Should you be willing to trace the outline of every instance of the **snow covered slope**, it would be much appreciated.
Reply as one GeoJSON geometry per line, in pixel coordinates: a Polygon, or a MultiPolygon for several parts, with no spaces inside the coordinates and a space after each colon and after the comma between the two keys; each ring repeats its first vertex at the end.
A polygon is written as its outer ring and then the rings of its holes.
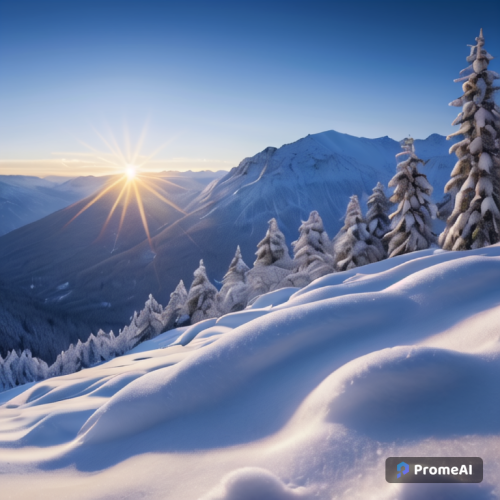
{"type": "Polygon", "coordinates": [[[135,498],[227,500],[358,499],[491,499],[500,497],[500,244],[469,252],[422,251],[321,278],[304,289],[283,289],[260,297],[250,309],[167,333],[139,346],[125,356],[81,372],[18,388],[0,395],[0,468],[3,495],[9,498],[61,498],[74,499],[135,498]],[[389,484],[385,481],[384,460],[390,456],[428,456],[481,456],[484,461],[484,481],[480,484],[445,485],[389,484]]]}

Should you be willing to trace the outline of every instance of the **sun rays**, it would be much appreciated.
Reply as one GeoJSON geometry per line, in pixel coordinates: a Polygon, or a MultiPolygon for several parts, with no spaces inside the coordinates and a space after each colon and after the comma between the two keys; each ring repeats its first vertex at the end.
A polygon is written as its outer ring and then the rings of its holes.
{"type": "MultiPolygon", "coordinates": [[[[115,244],[124,225],[128,210],[132,204],[137,208],[144,231],[150,247],[154,251],[153,244],[148,222],[148,216],[143,199],[145,194],[152,195],[163,203],[181,213],[186,214],[178,205],[168,198],[168,194],[158,185],[163,185],[164,188],[170,187],[179,190],[187,189],[166,179],[145,171],[144,167],[170,142],[168,142],[148,156],[140,155],[146,136],[146,129],[144,128],[136,144],[133,148],[130,142],[128,131],[125,127],[124,134],[125,147],[121,148],[113,134],[109,132],[109,139],[95,131],[108,150],[107,152],[103,152],[81,141],[80,142],[91,151],[92,164],[99,164],[117,171],[118,178],[112,178],[107,185],[95,194],[71,219],[64,227],[69,225],[99,200],[113,191],[118,193],[97,238],[103,237],[114,214],[122,208],[116,237],[115,244]]],[[[83,153],[87,158],[90,153],[83,153]]]]}

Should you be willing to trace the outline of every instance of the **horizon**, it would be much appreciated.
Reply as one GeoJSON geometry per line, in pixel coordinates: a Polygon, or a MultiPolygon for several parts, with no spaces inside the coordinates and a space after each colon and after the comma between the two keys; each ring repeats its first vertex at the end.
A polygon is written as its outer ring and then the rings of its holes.
{"type": "MultiPolygon", "coordinates": [[[[0,59],[5,70],[0,77],[0,135],[0,173],[12,175],[58,176],[109,175],[144,162],[144,171],[228,170],[269,146],[279,147],[311,134],[332,130],[354,136],[370,138],[427,137],[432,134],[448,135],[456,130],[451,125],[457,111],[447,105],[461,93],[460,84],[453,82],[465,66],[469,48],[483,27],[488,52],[500,57],[500,35],[493,20],[499,16],[470,12],[465,20],[461,13],[466,2],[421,2],[407,6],[396,1],[370,2],[288,2],[285,11],[281,3],[243,2],[236,5],[223,0],[209,5],[195,0],[183,5],[173,2],[77,2],[30,1],[1,2],[0,59]]],[[[500,15],[500,4],[486,0],[485,8],[500,15]]],[[[491,69],[500,70],[494,60],[491,69]]]]}
{"type": "MultiPolygon", "coordinates": [[[[56,177],[67,180],[82,177],[91,177],[122,176],[124,175],[123,171],[114,171],[99,173],[86,173],[71,175],[66,175],[59,173],[51,173],[42,175],[13,173],[3,173],[3,169],[0,174],[1,177],[13,177],[17,176],[36,177],[42,179],[52,178],[56,177]]],[[[157,169],[153,170],[145,169],[141,169],[141,173],[161,174],[176,173],[193,173],[210,172],[214,173],[221,172],[228,172],[233,168],[238,166],[240,162],[228,168],[209,169],[211,168],[197,169],[157,169]]],[[[358,137],[361,139],[367,139],[374,140],[387,138],[400,143],[405,139],[403,138],[400,140],[394,139],[386,135],[374,138],[358,137]]],[[[415,141],[425,141],[435,135],[445,138],[442,134],[432,133],[424,139],[420,138],[414,138],[415,141]]],[[[334,130],[329,130],[309,135],[316,135],[328,132],[335,132],[343,135],[347,135],[352,137],[356,137],[349,134],[345,134],[334,130]]],[[[9,160],[0,160],[0,166],[4,162],[8,164],[9,160]]],[[[288,144],[284,144],[276,148],[278,149],[288,144]]],[[[8,168],[4,168],[7,172],[11,171],[8,168]]],[[[304,138],[299,138],[293,143],[304,138]]],[[[264,149],[268,147],[277,147],[275,146],[268,146],[264,149]]],[[[263,150],[256,153],[257,154],[263,151],[263,150]]],[[[166,162],[160,162],[163,164],[166,162]]]]}

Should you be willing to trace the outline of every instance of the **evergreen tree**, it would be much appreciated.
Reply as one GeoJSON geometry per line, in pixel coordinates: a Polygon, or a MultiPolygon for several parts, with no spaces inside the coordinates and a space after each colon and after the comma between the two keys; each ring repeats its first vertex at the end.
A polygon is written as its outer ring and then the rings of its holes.
{"type": "Polygon", "coordinates": [[[82,345],[81,341],[78,341],[77,345],[70,344],[69,348],[65,351],[61,353],[62,365],[61,374],[65,375],[77,372],[82,369],[82,345]]]}
{"type": "Polygon", "coordinates": [[[63,353],[61,352],[57,357],[55,361],[48,369],[48,378],[57,376],[62,375],[63,369],[63,364],[62,357],[63,353]]]}
{"type": "Polygon", "coordinates": [[[17,370],[19,362],[19,357],[16,351],[12,350],[6,357],[4,362],[5,374],[9,388],[14,387],[18,384],[17,377],[17,370]]]}
{"type": "Polygon", "coordinates": [[[368,198],[367,203],[368,210],[366,217],[367,225],[369,232],[381,240],[390,229],[390,221],[388,214],[391,204],[385,194],[384,186],[379,181],[373,189],[373,194],[368,198]]]}
{"type": "Polygon", "coordinates": [[[1,354],[0,355],[0,392],[8,389],[9,387],[9,383],[5,369],[4,362],[5,361],[1,354]]]}
{"type": "Polygon", "coordinates": [[[145,303],[144,307],[135,318],[135,324],[136,328],[133,337],[133,347],[142,342],[153,338],[162,332],[163,328],[162,319],[163,308],[154,298],[150,293],[147,301],[145,303]]]}
{"type": "Polygon", "coordinates": [[[404,151],[395,156],[397,157],[407,155],[407,159],[397,165],[397,173],[389,183],[389,187],[396,187],[390,201],[398,204],[396,211],[389,216],[392,220],[391,231],[386,234],[384,239],[388,246],[389,257],[393,257],[411,252],[428,248],[436,241],[436,237],[432,230],[432,220],[436,215],[436,207],[431,200],[432,187],[424,174],[420,173],[418,169],[418,163],[425,163],[416,156],[412,138],[405,140],[403,147],[404,151]]]}
{"type": "Polygon", "coordinates": [[[257,258],[252,269],[247,274],[247,280],[249,287],[248,302],[262,294],[277,289],[286,276],[292,272],[294,265],[293,261],[290,257],[288,248],[283,234],[279,228],[276,219],[272,218],[269,222],[269,226],[265,238],[258,243],[256,252],[257,258]]]}
{"type": "Polygon", "coordinates": [[[257,246],[256,259],[253,266],[269,266],[273,264],[277,265],[282,264],[288,265],[291,261],[288,248],[283,234],[280,230],[277,222],[275,218],[273,218],[268,222],[269,227],[264,239],[259,242],[257,246]]]}
{"type": "Polygon", "coordinates": [[[207,319],[219,316],[216,306],[216,301],[217,289],[210,282],[207,276],[205,267],[201,259],[199,267],[194,273],[194,279],[189,291],[186,303],[187,314],[191,317],[191,324],[207,319]]]}
{"type": "Polygon", "coordinates": [[[170,299],[161,316],[162,328],[163,331],[167,331],[175,327],[176,323],[183,313],[188,295],[183,281],[181,279],[175,290],[170,295],[170,299]]]}
{"type": "Polygon", "coordinates": [[[246,307],[249,288],[247,282],[246,276],[249,269],[242,257],[240,247],[237,246],[235,255],[231,262],[228,270],[223,279],[223,285],[218,295],[218,308],[222,314],[242,310],[246,307]]]}
{"type": "Polygon", "coordinates": [[[465,81],[463,85],[464,95],[449,105],[464,108],[452,124],[461,126],[457,132],[450,135],[448,139],[460,134],[465,138],[450,148],[450,154],[455,151],[458,160],[451,174],[451,178],[445,187],[445,191],[455,198],[454,208],[447,221],[446,227],[439,239],[441,246],[448,250],[461,250],[479,248],[500,242],[500,107],[494,103],[494,93],[499,87],[493,87],[494,80],[500,78],[498,73],[488,70],[489,61],[494,58],[483,48],[485,42],[481,28],[480,35],[476,39],[477,45],[471,47],[471,54],[466,58],[471,65],[460,73],[463,77],[454,81],[465,81]]]}
{"type": "Polygon", "coordinates": [[[382,260],[385,256],[384,248],[380,240],[375,236],[369,233],[367,226],[362,214],[358,198],[355,194],[350,199],[347,209],[344,225],[334,240],[334,252],[337,271],[343,271],[382,260]]]}
{"type": "Polygon", "coordinates": [[[109,334],[105,333],[101,328],[97,334],[96,338],[96,342],[98,346],[99,353],[102,360],[108,360],[112,358],[116,355],[115,341],[115,337],[113,331],[110,331],[109,334]]]}
{"type": "Polygon", "coordinates": [[[82,346],[82,367],[85,368],[91,367],[97,364],[103,360],[99,349],[99,345],[95,336],[91,334],[86,342],[82,346]]]}
{"type": "Polygon", "coordinates": [[[303,221],[299,229],[300,236],[298,240],[292,243],[294,254],[295,271],[307,273],[312,281],[324,275],[334,272],[334,260],[331,254],[331,243],[325,230],[324,229],[323,222],[317,211],[312,211],[307,221],[303,221]]]}

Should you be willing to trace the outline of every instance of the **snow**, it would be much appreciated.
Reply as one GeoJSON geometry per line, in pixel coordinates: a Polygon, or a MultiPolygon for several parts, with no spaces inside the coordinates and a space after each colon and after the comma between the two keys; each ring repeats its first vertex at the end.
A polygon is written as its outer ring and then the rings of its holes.
{"type": "Polygon", "coordinates": [[[361,499],[496,499],[500,492],[500,315],[500,244],[467,252],[448,252],[432,248],[322,277],[301,290],[289,288],[262,295],[248,309],[165,333],[108,362],[76,373],[18,387],[0,395],[0,472],[2,479],[2,497],[86,499],[121,498],[166,498],[215,500],[361,499]],[[390,456],[429,456],[482,456],[485,469],[483,483],[466,485],[389,484],[385,481],[384,460],[390,456]]]}

